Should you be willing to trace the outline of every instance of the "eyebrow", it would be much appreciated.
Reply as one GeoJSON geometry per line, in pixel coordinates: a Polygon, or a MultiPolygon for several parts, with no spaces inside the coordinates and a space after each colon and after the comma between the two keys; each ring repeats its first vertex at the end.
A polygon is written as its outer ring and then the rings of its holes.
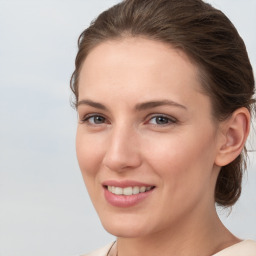
{"type": "Polygon", "coordinates": [[[178,107],[180,108],[187,109],[185,106],[173,101],[169,100],[157,100],[155,101],[151,101],[143,103],[140,103],[135,106],[135,109],[139,111],[140,111],[144,110],[161,106],[166,106],[164,105],[178,107]]]}
{"type": "MultiPolygon", "coordinates": [[[[173,101],[169,100],[155,100],[153,101],[145,102],[136,104],[135,106],[135,110],[137,111],[141,111],[146,110],[151,108],[155,108],[161,106],[166,106],[164,105],[178,107],[187,110],[187,109],[185,106],[173,101]]],[[[83,99],[85,100],[82,100],[77,103],[77,107],[81,105],[89,105],[89,106],[103,110],[107,110],[107,107],[102,104],[88,99],[83,99]]]]}
{"type": "Polygon", "coordinates": [[[88,105],[92,107],[104,110],[108,110],[107,109],[103,104],[96,102],[95,102],[91,100],[84,99],[84,100],[79,101],[76,106],[77,107],[81,105],[88,105]]]}

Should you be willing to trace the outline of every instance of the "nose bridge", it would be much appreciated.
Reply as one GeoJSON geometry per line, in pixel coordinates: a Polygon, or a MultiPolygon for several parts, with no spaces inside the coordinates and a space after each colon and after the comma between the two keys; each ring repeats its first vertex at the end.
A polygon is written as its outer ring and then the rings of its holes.
{"type": "Polygon", "coordinates": [[[139,166],[141,161],[140,157],[138,135],[135,129],[131,126],[127,126],[124,122],[113,126],[109,135],[107,148],[105,156],[103,162],[105,166],[112,170],[117,171],[121,171],[127,168],[135,168],[139,166]]]}

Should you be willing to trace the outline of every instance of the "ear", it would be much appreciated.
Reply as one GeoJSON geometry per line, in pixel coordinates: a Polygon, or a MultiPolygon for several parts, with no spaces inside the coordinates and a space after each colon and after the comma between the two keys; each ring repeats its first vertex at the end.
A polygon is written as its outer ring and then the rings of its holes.
{"type": "Polygon", "coordinates": [[[237,158],[242,151],[249,133],[250,127],[250,114],[247,108],[242,107],[233,112],[232,116],[226,120],[221,123],[220,128],[220,135],[218,151],[216,156],[215,163],[218,166],[224,166],[230,163],[237,158]]]}

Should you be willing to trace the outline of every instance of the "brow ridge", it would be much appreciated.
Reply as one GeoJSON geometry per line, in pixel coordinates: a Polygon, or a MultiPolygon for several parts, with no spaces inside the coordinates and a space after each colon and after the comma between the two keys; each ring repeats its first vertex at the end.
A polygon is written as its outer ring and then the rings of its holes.
{"type": "Polygon", "coordinates": [[[151,108],[153,108],[166,105],[170,106],[179,107],[184,109],[188,109],[185,106],[173,101],[169,100],[153,100],[155,101],[151,101],[137,104],[135,107],[135,109],[139,111],[144,110],[151,108]]]}
{"type": "MultiPolygon", "coordinates": [[[[137,111],[141,111],[146,110],[151,108],[155,108],[161,106],[165,106],[165,105],[177,107],[185,109],[187,109],[185,106],[173,101],[169,100],[152,100],[154,101],[150,101],[136,104],[135,106],[135,110],[137,111]]],[[[92,107],[104,110],[107,110],[107,107],[104,105],[100,103],[87,99],[82,99],[84,100],[80,100],[77,104],[77,107],[81,105],[88,105],[92,107]]]]}
{"type": "Polygon", "coordinates": [[[104,110],[107,110],[106,106],[103,105],[103,104],[96,102],[93,101],[88,99],[83,99],[85,100],[81,100],[78,102],[76,107],[77,107],[81,105],[88,105],[92,107],[104,110]]]}

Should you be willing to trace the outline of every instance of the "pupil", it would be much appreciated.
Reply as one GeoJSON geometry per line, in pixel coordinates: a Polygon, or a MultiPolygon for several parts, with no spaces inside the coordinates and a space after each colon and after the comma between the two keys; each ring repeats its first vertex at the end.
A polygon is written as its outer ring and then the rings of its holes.
{"type": "Polygon", "coordinates": [[[168,119],[164,117],[157,117],[156,122],[159,124],[167,124],[168,123],[168,119]]]}
{"type": "Polygon", "coordinates": [[[104,122],[104,118],[99,116],[95,116],[97,117],[94,117],[94,123],[96,124],[100,124],[104,122]]]}

